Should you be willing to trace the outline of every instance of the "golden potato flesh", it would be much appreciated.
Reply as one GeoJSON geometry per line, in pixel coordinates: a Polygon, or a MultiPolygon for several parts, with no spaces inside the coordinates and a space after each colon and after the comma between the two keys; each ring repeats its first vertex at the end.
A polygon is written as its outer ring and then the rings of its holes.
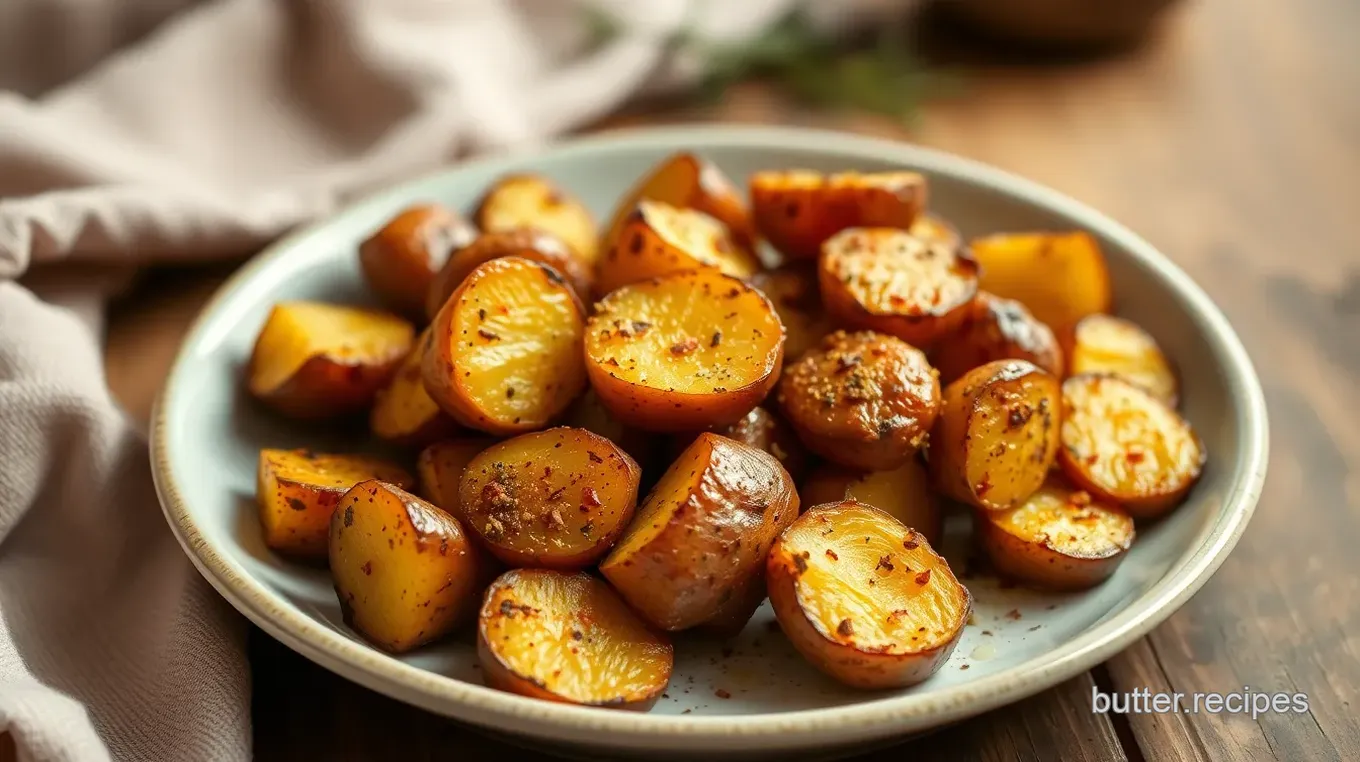
{"type": "Polygon", "coordinates": [[[615,291],[599,303],[587,326],[585,340],[586,366],[592,386],[605,406],[623,423],[647,430],[678,432],[710,429],[732,424],[762,401],[776,382],[782,365],[784,334],[777,313],[763,294],[739,280],[710,269],[680,273],[633,284],[615,291]]]}
{"type": "Polygon", "coordinates": [[[414,317],[421,317],[430,284],[451,253],[470,243],[477,235],[476,228],[454,211],[437,204],[423,204],[406,209],[360,245],[359,256],[361,269],[368,284],[393,310],[414,317]]]}
{"type": "Polygon", "coordinates": [[[395,316],[375,311],[311,302],[283,302],[273,307],[254,347],[248,368],[248,388],[253,395],[286,415],[301,418],[319,418],[348,413],[367,408],[413,347],[415,338],[413,325],[395,316]]]}
{"type": "Polygon", "coordinates": [[[978,290],[978,267],[964,249],[920,239],[905,231],[886,228],[854,228],[843,231],[825,242],[819,264],[820,288],[828,313],[843,326],[890,334],[923,348],[954,330],[963,321],[978,290]]]}
{"type": "Polygon", "coordinates": [[[762,573],[764,555],[776,535],[798,514],[798,497],[790,477],[774,457],[762,451],[707,432],[683,452],[648,495],[626,532],[600,566],[600,571],[643,618],[664,630],[681,630],[713,620],[733,598],[748,592],[752,577],[762,573]]]}
{"type": "Polygon", "coordinates": [[[993,361],[1011,359],[1026,360],[1061,379],[1064,369],[1064,356],[1057,339],[1050,328],[1033,317],[1023,304],[1013,300],[1004,299],[982,292],[968,308],[962,325],[939,344],[931,356],[933,364],[940,371],[942,383],[950,383],[975,368],[993,361]]]}
{"type": "Polygon", "coordinates": [[[408,488],[412,483],[412,477],[399,466],[377,459],[351,455],[319,454],[304,450],[265,449],[260,452],[257,473],[257,498],[265,544],[270,548],[293,557],[312,560],[324,560],[327,555],[327,540],[331,515],[344,494],[357,483],[377,478],[408,488]]]}
{"type": "Polygon", "coordinates": [[[942,408],[930,437],[929,466],[935,486],[951,498],[985,509],[1004,509],[1018,506],[1040,487],[1054,462],[1059,444],[1058,418],[1061,402],[1060,380],[1024,360],[1002,360],[976,368],[946,387],[942,408]]]}
{"type": "Polygon", "coordinates": [[[923,446],[940,406],[940,390],[936,374],[920,351],[897,338],[870,332],[847,333],[838,330],[788,368],[779,385],[777,398],[786,418],[809,449],[831,461],[862,470],[883,470],[895,468],[908,460],[923,446]]]}
{"type": "Polygon", "coordinates": [[[460,520],[464,520],[459,499],[459,487],[462,476],[468,464],[479,454],[496,441],[488,438],[462,438],[437,442],[422,450],[417,460],[417,473],[421,496],[460,520]]]}
{"type": "Polygon", "coordinates": [[[668,685],[673,665],[672,645],[638,619],[606,583],[586,573],[520,569],[506,572],[489,587],[479,614],[478,649],[482,670],[488,685],[501,690],[547,700],[589,706],[636,710],[650,709],[668,685]]]}
{"type": "Polygon", "coordinates": [[[611,441],[582,429],[560,427],[513,438],[489,447],[468,464],[460,481],[459,502],[465,521],[493,554],[508,564],[570,570],[588,567],[605,554],[632,519],[637,502],[641,470],[629,455],[611,441]]]}
{"type": "Polygon", "coordinates": [[[495,435],[507,435],[541,428],[560,415],[583,389],[586,381],[581,354],[584,308],[556,269],[515,256],[487,262],[474,270],[444,306],[431,328],[432,339],[423,359],[422,375],[431,398],[462,425],[495,435]]]}
{"type": "Polygon", "coordinates": [[[765,294],[775,308],[786,331],[785,358],[791,363],[808,350],[820,344],[823,338],[833,330],[833,326],[823,307],[815,267],[794,265],[787,265],[774,270],[760,272],[752,277],[751,283],[765,294]]]}
{"type": "Polygon", "coordinates": [[[784,633],[808,661],[833,678],[851,686],[868,689],[904,687],[925,680],[940,668],[956,645],[971,612],[971,597],[944,561],[918,533],[876,509],[851,500],[815,507],[803,515],[781,535],[769,552],[766,581],[773,608],[784,633]]]}
{"type": "Polygon", "coordinates": [[[927,471],[919,462],[913,459],[887,471],[861,471],[834,464],[824,464],[810,474],[800,490],[800,499],[805,510],[816,505],[852,500],[874,507],[887,513],[906,526],[920,532],[930,543],[937,544],[943,540],[943,513],[939,502],[931,488],[927,471]]]}
{"type": "Polygon", "coordinates": [[[593,266],[597,258],[599,231],[593,216],[583,203],[557,186],[549,179],[534,175],[510,175],[499,180],[481,200],[474,215],[475,221],[483,232],[503,232],[523,228],[537,229],[553,235],[567,244],[587,266],[593,266]]]}
{"type": "Polygon", "coordinates": [[[1069,350],[1070,374],[1075,375],[1090,373],[1115,375],[1145,388],[1156,397],[1174,408],[1177,404],[1178,386],[1175,373],[1154,339],[1134,322],[1103,314],[1092,314],[1077,323],[1072,333],[1069,350]]]}
{"type": "Polygon", "coordinates": [[[431,334],[426,330],[417,342],[416,346],[403,362],[389,384],[378,392],[370,416],[370,428],[378,438],[406,447],[421,447],[456,434],[460,428],[430,397],[425,389],[422,374],[423,355],[431,334]]]}
{"type": "Polygon", "coordinates": [[[711,268],[738,277],[747,277],[759,269],[759,262],[751,252],[735,244],[724,225],[698,210],[677,208],[661,202],[644,200],[622,222],[617,239],[600,259],[596,280],[598,292],[605,295],[622,286],[673,273],[702,268],[711,268]]]}
{"type": "Polygon", "coordinates": [[[974,239],[970,245],[973,255],[981,266],[981,288],[995,295],[1022,302],[1035,317],[1063,336],[1082,318],[1090,314],[1109,312],[1112,300],[1110,281],[1103,255],[1096,239],[1085,232],[1035,232],[1003,234],[974,239]]]}
{"type": "Polygon", "coordinates": [[[1082,375],[1070,378],[1062,384],[1063,415],[1058,460],[1064,473],[1080,488],[1090,492],[1094,498],[1119,505],[1136,518],[1155,518],[1178,504],[1200,476],[1206,456],[1202,443],[1189,424],[1171,407],[1140,386],[1113,376],[1082,375]]]}
{"type": "Polygon", "coordinates": [[[393,485],[378,481],[365,481],[348,490],[331,518],[329,556],[331,571],[345,622],[375,645],[392,653],[404,652],[445,635],[469,619],[476,612],[477,594],[482,576],[478,555],[457,520],[442,510],[393,485]]]}
{"type": "Polygon", "coordinates": [[[980,511],[976,513],[977,530],[982,546],[995,569],[1009,578],[1041,588],[1060,590],[1078,590],[1091,587],[1107,579],[1122,561],[1135,536],[1134,522],[1130,516],[1118,508],[1094,502],[1086,492],[1076,491],[1056,480],[1051,480],[1017,507],[1000,511],[980,511]]]}
{"type": "Polygon", "coordinates": [[[914,172],[846,173],[828,175],[806,170],[757,172],[750,180],[752,214],[756,227],[775,248],[789,259],[815,259],[825,241],[848,227],[877,227],[909,230],[924,208],[927,194],[925,177],[914,172]]]}
{"type": "Polygon", "coordinates": [[[943,218],[929,213],[924,213],[917,218],[908,231],[915,237],[933,243],[940,243],[950,247],[957,248],[962,245],[962,238],[958,230],[954,225],[943,218]]]}
{"type": "Polygon", "coordinates": [[[444,304],[474,269],[485,262],[508,256],[515,256],[549,265],[562,274],[581,300],[589,300],[592,295],[593,270],[563,242],[551,234],[534,229],[521,228],[507,231],[485,233],[453,253],[432,281],[427,291],[426,312],[432,321],[444,304]]]}
{"type": "Polygon", "coordinates": [[[749,251],[754,249],[756,237],[745,202],[731,182],[717,167],[705,159],[689,152],[679,152],[662,161],[627,194],[617,210],[608,232],[602,243],[602,250],[608,251],[619,238],[626,219],[642,200],[656,201],[682,209],[692,209],[710,216],[724,225],[737,245],[749,251]]]}

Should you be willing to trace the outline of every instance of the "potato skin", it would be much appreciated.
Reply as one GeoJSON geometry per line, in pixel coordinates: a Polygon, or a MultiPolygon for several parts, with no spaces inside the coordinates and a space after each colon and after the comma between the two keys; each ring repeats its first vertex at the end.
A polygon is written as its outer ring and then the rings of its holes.
{"type": "Polygon", "coordinates": [[[532,228],[552,234],[567,244],[587,266],[593,266],[598,256],[599,231],[592,215],[582,202],[545,177],[532,174],[512,174],[501,178],[490,188],[477,205],[474,220],[483,232],[501,232],[523,228],[532,228]]]}
{"type": "Polygon", "coordinates": [[[402,447],[421,448],[437,441],[455,436],[460,428],[429,396],[425,389],[422,374],[423,355],[429,345],[429,332],[425,331],[389,383],[377,393],[370,415],[370,430],[379,438],[402,447]]]}
{"type": "Polygon", "coordinates": [[[642,200],[655,200],[678,208],[693,209],[707,215],[724,224],[737,245],[749,251],[754,250],[757,238],[745,201],[722,171],[705,158],[689,152],[678,152],[665,159],[640,180],[619,205],[601,247],[605,252],[617,242],[625,219],[642,200]]]}
{"type": "Polygon", "coordinates": [[[390,308],[413,318],[424,318],[423,309],[429,285],[450,254],[471,242],[477,235],[477,229],[457,213],[439,204],[422,204],[404,210],[360,245],[359,254],[361,270],[368,284],[390,308]]]}
{"type": "Polygon", "coordinates": [[[961,377],[972,369],[997,360],[1015,359],[1028,361],[1059,378],[1064,376],[1064,354],[1053,331],[1033,317],[1021,303],[981,292],[970,306],[962,325],[931,353],[932,364],[940,371],[942,382],[948,384],[961,377]]]}
{"type": "Polygon", "coordinates": [[[495,439],[480,437],[467,437],[436,442],[421,451],[417,459],[417,472],[420,496],[426,500],[462,521],[464,520],[458,494],[459,485],[464,471],[469,463],[479,454],[495,443],[495,439]]]}
{"type": "Polygon", "coordinates": [[[625,425],[610,413],[593,389],[587,389],[568,410],[563,419],[563,425],[587,430],[604,438],[619,446],[633,458],[645,472],[653,466],[657,449],[654,434],[625,425]]]}
{"type": "Polygon", "coordinates": [[[674,207],[658,201],[644,200],[622,220],[617,239],[602,255],[597,267],[596,280],[598,294],[604,295],[628,284],[687,270],[711,268],[736,277],[746,278],[758,270],[761,264],[752,253],[736,244],[725,227],[717,220],[697,210],[674,207]]]}
{"type": "Polygon", "coordinates": [[[434,320],[442,306],[475,268],[486,262],[506,256],[515,256],[549,265],[562,274],[583,302],[591,298],[593,279],[592,270],[566,243],[549,233],[528,228],[484,233],[452,253],[443,266],[431,280],[426,293],[425,312],[430,320],[434,320]]]}
{"type": "Polygon", "coordinates": [[[835,464],[824,464],[813,471],[803,483],[800,494],[804,508],[852,499],[885,512],[906,526],[920,532],[931,544],[939,544],[943,539],[943,509],[931,487],[928,473],[921,463],[913,459],[891,470],[866,472],[835,464]]]}
{"type": "Polygon", "coordinates": [[[1104,314],[1091,314],[1080,320],[1065,339],[1070,375],[1093,373],[1113,374],[1139,385],[1175,409],[1178,402],[1178,384],[1175,372],[1155,340],[1139,326],[1131,321],[1104,314]]]}
{"type": "Polygon", "coordinates": [[[1096,239],[1085,231],[1006,233],[973,239],[968,246],[981,266],[981,288],[995,295],[1022,302],[1036,318],[1051,328],[1059,336],[1065,335],[1080,319],[1090,314],[1109,312],[1113,303],[1110,279],[1102,251],[1096,239]]]}
{"type": "Polygon", "coordinates": [[[827,175],[805,170],[759,172],[751,177],[750,186],[752,216],[757,228],[771,244],[789,260],[816,259],[825,241],[845,229],[856,227],[886,227],[909,230],[926,205],[927,188],[924,176],[911,172],[856,173],[850,172],[827,175]]]}

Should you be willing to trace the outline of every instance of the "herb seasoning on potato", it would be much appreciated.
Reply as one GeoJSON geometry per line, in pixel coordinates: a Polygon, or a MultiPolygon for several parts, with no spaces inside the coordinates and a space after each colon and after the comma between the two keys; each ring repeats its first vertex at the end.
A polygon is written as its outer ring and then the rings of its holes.
{"type": "Polygon", "coordinates": [[[582,301],[590,300],[592,294],[593,270],[563,242],[551,234],[533,229],[521,228],[511,230],[484,233],[453,253],[428,286],[425,308],[429,319],[433,320],[448,299],[476,267],[486,262],[506,256],[515,256],[549,265],[562,274],[582,301]]]}
{"type": "Polygon", "coordinates": [[[924,208],[927,195],[925,177],[914,172],[846,173],[827,175],[807,170],[759,171],[750,180],[752,216],[758,229],[777,250],[789,259],[816,259],[825,241],[845,229],[857,227],[880,227],[909,230],[924,208]]]}
{"type": "Polygon", "coordinates": [[[610,248],[603,253],[598,266],[597,287],[601,294],[606,294],[622,286],[673,273],[702,268],[712,268],[733,276],[745,278],[759,270],[759,262],[752,253],[733,242],[727,229],[718,221],[699,211],[674,207],[658,201],[642,200],[631,213],[623,218],[618,237],[610,248]]]}
{"type": "Polygon", "coordinates": [[[452,253],[467,245],[477,236],[477,229],[455,212],[437,204],[424,204],[409,208],[395,217],[360,246],[359,257],[361,269],[368,284],[391,308],[411,317],[422,316],[428,290],[437,273],[452,253]]]}
{"type": "Polygon", "coordinates": [[[1026,360],[1059,378],[1063,377],[1064,367],[1063,353],[1052,330],[1032,316],[1022,304],[1013,300],[1003,299],[983,292],[978,294],[959,329],[942,341],[931,355],[932,363],[940,372],[942,382],[948,384],[975,368],[993,361],[1009,359],[1026,360]]]}

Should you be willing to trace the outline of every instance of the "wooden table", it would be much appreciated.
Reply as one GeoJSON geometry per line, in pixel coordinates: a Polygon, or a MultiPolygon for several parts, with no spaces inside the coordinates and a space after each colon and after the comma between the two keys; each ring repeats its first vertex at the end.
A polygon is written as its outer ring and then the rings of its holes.
{"type": "MultiPolygon", "coordinates": [[[[909,139],[1002,166],[1080,198],[1138,230],[1194,276],[1225,311],[1246,343],[1264,382],[1272,415],[1271,468],[1264,495],[1249,531],[1220,571],[1188,605],[1144,640],[1097,669],[1036,697],[871,758],[1131,760],[1211,759],[1360,760],[1360,493],[1360,434],[1350,399],[1360,385],[1360,137],[1360,60],[1353,47],[1360,5],[1349,0],[1207,0],[1182,8],[1153,43],[1139,51],[1097,61],[1036,64],[981,59],[970,65],[963,94],[928,107],[914,132],[873,116],[808,114],[760,86],[740,87],[716,107],[652,109],[612,120],[608,125],[703,120],[810,124],[909,139]],[[1311,714],[1103,716],[1091,713],[1091,685],[1117,690],[1195,691],[1303,691],[1310,696],[1311,714]]],[[[312,665],[257,631],[251,636],[256,749],[260,759],[495,759],[516,753],[455,725],[359,688],[312,665]]],[[[108,354],[109,382],[133,413],[144,417],[185,324],[225,272],[158,274],[112,321],[108,354]]]]}

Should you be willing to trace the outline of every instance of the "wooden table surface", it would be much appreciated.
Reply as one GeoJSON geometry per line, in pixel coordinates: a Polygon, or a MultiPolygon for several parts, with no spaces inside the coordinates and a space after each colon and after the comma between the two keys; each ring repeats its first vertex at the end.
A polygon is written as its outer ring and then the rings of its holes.
{"type": "MultiPolygon", "coordinates": [[[[1144,640],[1095,670],[1036,697],[866,759],[1091,760],[1360,760],[1360,600],[1360,433],[1351,403],[1360,379],[1360,131],[1360,59],[1352,48],[1360,13],[1355,0],[1201,0],[1178,10],[1149,46],[1102,60],[1035,63],[971,57],[963,93],[928,106],[914,131],[872,116],[809,113],[762,86],[741,86],[717,106],[653,108],[610,120],[606,125],[687,121],[735,121],[817,125],[907,139],[999,165],[1075,196],[1135,228],[1196,278],[1226,313],[1251,352],[1266,389],[1272,428],[1271,469],[1259,510],[1237,549],[1197,597],[1144,640]],[[1194,692],[1301,691],[1311,697],[1309,714],[1095,715],[1091,710],[1091,685],[1109,689],[1194,692]]],[[[334,677],[256,631],[251,636],[256,752],[260,759],[494,759],[516,752],[432,715],[399,704],[334,677]]],[[[113,389],[134,414],[145,417],[185,324],[227,270],[158,274],[112,318],[107,365],[113,389]]]]}

